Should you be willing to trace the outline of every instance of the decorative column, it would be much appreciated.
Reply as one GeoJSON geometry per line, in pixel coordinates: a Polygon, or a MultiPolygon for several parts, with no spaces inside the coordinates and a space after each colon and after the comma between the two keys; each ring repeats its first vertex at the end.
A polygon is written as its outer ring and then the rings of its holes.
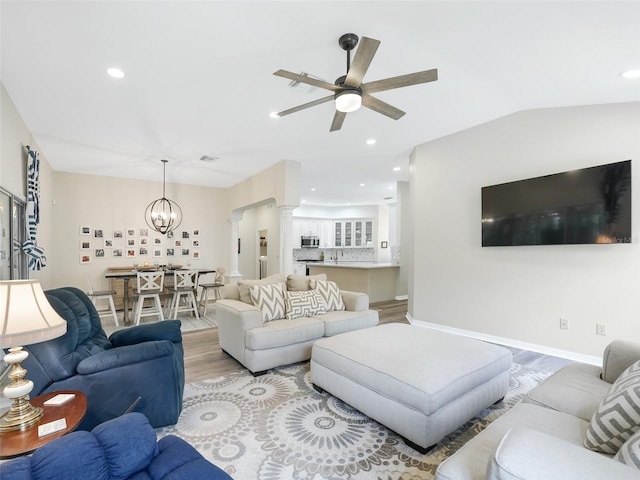
{"type": "Polygon", "coordinates": [[[280,206],[280,213],[281,217],[280,226],[280,244],[281,248],[280,261],[280,272],[287,274],[293,273],[293,258],[292,237],[293,231],[292,214],[295,207],[289,206],[280,206]]]}
{"type": "Polygon", "coordinates": [[[238,223],[242,216],[242,213],[234,213],[233,216],[229,221],[231,225],[231,238],[230,259],[230,272],[226,274],[226,279],[225,283],[236,283],[244,277],[238,270],[238,240],[239,236],[238,233],[238,223]]]}

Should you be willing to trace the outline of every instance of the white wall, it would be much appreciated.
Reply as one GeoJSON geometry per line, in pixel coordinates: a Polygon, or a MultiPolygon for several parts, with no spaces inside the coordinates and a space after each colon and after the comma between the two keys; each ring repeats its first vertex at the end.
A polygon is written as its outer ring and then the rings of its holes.
{"type": "MultiPolygon", "coordinates": [[[[183,213],[183,222],[174,233],[174,240],[149,230],[149,256],[138,256],[141,236],[136,236],[136,257],[113,257],[111,249],[105,249],[105,258],[95,258],[94,250],[103,244],[103,239],[94,238],[93,230],[102,229],[106,238],[113,238],[113,230],[148,228],[144,219],[145,206],[162,195],[162,182],[146,182],[119,178],[54,172],[54,187],[55,193],[53,215],[56,220],[54,228],[54,248],[51,253],[55,258],[57,267],[53,286],[77,286],[84,289],[87,283],[86,275],[90,274],[94,287],[106,287],[109,283],[104,277],[107,267],[131,265],[135,262],[141,264],[145,262],[165,264],[169,262],[186,265],[187,260],[191,260],[193,268],[213,268],[227,265],[230,237],[226,189],[174,184],[166,184],[166,196],[177,202],[183,213]],[[91,240],[91,264],[80,264],[80,240],[91,240]],[[155,247],[162,249],[162,257],[153,257],[154,238],[159,238],[162,243],[155,247]],[[80,226],[91,226],[92,236],[88,237],[79,235],[80,226]],[[166,257],[166,248],[174,248],[175,257],[166,257]],[[180,248],[190,248],[190,256],[181,256],[180,248]],[[191,259],[192,250],[199,250],[200,259],[191,259]],[[181,239],[183,230],[190,233],[190,239],[181,239]],[[200,237],[193,237],[193,229],[200,229],[200,237]],[[181,247],[175,247],[175,240],[181,240],[181,247]],[[193,240],[199,241],[199,247],[193,247],[193,240]]],[[[126,249],[126,238],[114,240],[114,247],[126,249]]]]}
{"type": "Polygon", "coordinates": [[[615,338],[640,340],[640,237],[640,194],[633,195],[632,244],[481,248],[481,187],[499,183],[625,160],[633,158],[632,175],[637,185],[640,175],[640,103],[631,103],[523,111],[416,147],[412,155],[410,188],[415,247],[414,271],[410,279],[410,315],[417,320],[591,356],[601,356],[604,346],[615,338]],[[595,322],[607,323],[607,337],[595,336],[595,322]],[[560,317],[570,320],[570,330],[559,330],[560,317]]]}

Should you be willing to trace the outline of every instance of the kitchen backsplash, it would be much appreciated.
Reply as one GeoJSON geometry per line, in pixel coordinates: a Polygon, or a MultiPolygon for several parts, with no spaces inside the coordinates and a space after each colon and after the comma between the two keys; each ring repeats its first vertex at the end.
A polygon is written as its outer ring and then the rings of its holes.
{"type": "Polygon", "coordinates": [[[359,261],[368,262],[375,261],[375,248],[346,248],[342,249],[338,248],[302,248],[300,249],[293,249],[293,262],[301,262],[307,260],[320,260],[323,253],[324,255],[324,260],[327,261],[333,260],[338,253],[340,261],[349,261],[354,262],[359,261]]]}

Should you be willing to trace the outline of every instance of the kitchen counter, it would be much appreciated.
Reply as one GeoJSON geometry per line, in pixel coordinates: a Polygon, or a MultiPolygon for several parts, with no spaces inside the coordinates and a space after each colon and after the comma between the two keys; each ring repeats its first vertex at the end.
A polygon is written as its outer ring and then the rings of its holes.
{"type": "Polygon", "coordinates": [[[325,263],[317,262],[307,264],[310,275],[326,273],[328,279],[335,282],[341,290],[363,292],[369,295],[371,303],[394,300],[396,296],[396,281],[400,265],[388,263],[362,262],[341,262],[337,263],[329,261],[325,263]]]}

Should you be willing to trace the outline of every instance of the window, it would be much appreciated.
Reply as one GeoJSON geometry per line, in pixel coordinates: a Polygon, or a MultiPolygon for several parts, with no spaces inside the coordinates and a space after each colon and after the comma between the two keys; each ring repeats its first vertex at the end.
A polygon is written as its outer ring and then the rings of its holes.
{"type": "Polygon", "coordinates": [[[9,193],[0,188],[0,280],[26,279],[29,278],[28,269],[28,263],[26,255],[22,249],[22,245],[26,240],[26,204],[9,193]]]}

